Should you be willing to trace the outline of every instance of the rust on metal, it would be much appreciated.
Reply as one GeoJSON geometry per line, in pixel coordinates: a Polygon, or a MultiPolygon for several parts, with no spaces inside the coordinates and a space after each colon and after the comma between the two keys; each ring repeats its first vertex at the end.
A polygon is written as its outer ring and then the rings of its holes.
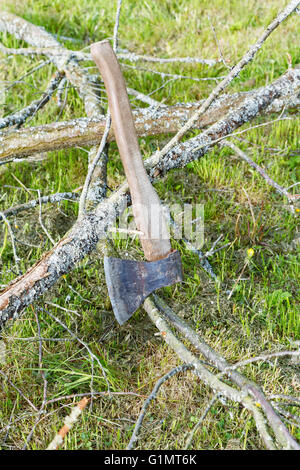
{"type": "Polygon", "coordinates": [[[106,257],[104,259],[104,267],[109,296],[110,297],[114,313],[117,320],[121,325],[126,322],[141,305],[148,295],[162,287],[171,285],[182,281],[182,268],[180,255],[178,251],[173,251],[165,258],[156,261],[148,262],[143,262],[106,257]]]}

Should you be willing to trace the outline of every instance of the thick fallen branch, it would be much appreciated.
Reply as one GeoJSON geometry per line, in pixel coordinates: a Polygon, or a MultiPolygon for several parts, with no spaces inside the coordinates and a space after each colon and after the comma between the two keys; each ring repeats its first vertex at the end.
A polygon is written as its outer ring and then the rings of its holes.
{"type": "MultiPolygon", "coordinates": [[[[14,131],[8,131],[0,133],[0,165],[8,162],[15,161],[34,154],[58,149],[99,144],[105,127],[105,118],[98,115],[97,119],[81,118],[65,122],[61,122],[14,131]]],[[[300,96],[298,97],[300,86],[300,70],[299,66],[288,71],[268,86],[251,91],[222,96],[212,104],[208,111],[195,122],[193,128],[201,129],[208,126],[225,117],[229,111],[241,106],[246,100],[257,99],[258,93],[271,92],[276,83],[276,97],[272,96],[267,106],[262,106],[260,110],[261,115],[280,112],[284,109],[294,109],[300,107],[300,96]]],[[[171,133],[176,133],[189,119],[198,107],[200,103],[187,103],[167,107],[138,109],[133,112],[136,130],[139,137],[171,133]]],[[[107,141],[115,140],[112,129],[107,141]]]]}

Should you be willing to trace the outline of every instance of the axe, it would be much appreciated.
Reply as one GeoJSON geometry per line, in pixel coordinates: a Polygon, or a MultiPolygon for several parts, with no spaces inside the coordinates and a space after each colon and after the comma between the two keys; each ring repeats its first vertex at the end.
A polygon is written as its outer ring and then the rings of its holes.
{"type": "Polygon", "coordinates": [[[116,319],[121,325],[127,321],[139,307],[149,294],[161,287],[182,281],[182,272],[180,255],[178,251],[172,250],[163,209],[158,196],[151,184],[145,169],[139,147],[131,109],[124,79],[116,56],[108,40],[91,44],[91,54],[102,76],[108,97],[108,103],[116,140],[131,194],[133,213],[138,231],[141,232],[140,239],[146,260],[145,262],[108,257],[104,257],[104,267],[109,296],[116,319]]]}

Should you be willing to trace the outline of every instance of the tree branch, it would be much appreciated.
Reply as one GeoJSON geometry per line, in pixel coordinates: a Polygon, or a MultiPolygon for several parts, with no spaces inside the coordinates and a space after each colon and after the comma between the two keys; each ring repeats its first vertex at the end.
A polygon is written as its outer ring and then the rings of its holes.
{"type": "MultiPolygon", "coordinates": [[[[0,133],[0,165],[8,162],[20,160],[27,156],[43,152],[66,148],[99,144],[105,128],[105,118],[98,115],[96,119],[80,118],[65,122],[61,122],[14,131],[8,131],[0,133]]],[[[289,70],[270,85],[251,91],[222,96],[210,107],[208,111],[195,122],[193,128],[202,129],[224,119],[230,111],[245,105],[250,106],[253,99],[252,108],[258,105],[257,100],[264,92],[270,96],[267,104],[259,109],[253,109],[252,119],[257,116],[281,111],[285,108],[300,108],[300,100],[298,96],[300,84],[300,66],[289,70]],[[276,87],[276,94],[272,93],[276,87]]],[[[180,127],[186,123],[199,105],[198,103],[189,103],[157,108],[144,108],[133,111],[137,135],[141,137],[171,133],[176,133],[180,127]]],[[[112,129],[108,136],[108,142],[115,139],[112,129]]]]}

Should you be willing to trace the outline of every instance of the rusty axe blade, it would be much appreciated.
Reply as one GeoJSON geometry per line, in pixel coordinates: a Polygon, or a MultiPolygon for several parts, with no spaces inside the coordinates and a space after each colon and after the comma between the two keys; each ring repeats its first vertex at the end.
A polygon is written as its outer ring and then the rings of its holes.
{"type": "Polygon", "coordinates": [[[166,286],[182,281],[181,259],[178,251],[174,251],[166,258],[152,262],[148,262],[129,260],[123,260],[118,258],[104,257],[104,264],[105,273],[108,290],[112,305],[116,318],[120,325],[126,322],[140,306],[143,302],[151,293],[160,288],[166,286]]]}
{"type": "Polygon", "coordinates": [[[117,58],[108,40],[97,43],[91,45],[91,54],[102,76],[107,93],[113,128],[131,194],[133,212],[138,231],[142,233],[140,239],[147,262],[142,262],[106,257],[104,261],[105,274],[110,298],[117,321],[121,324],[128,320],[150,293],[163,286],[167,286],[182,280],[182,274],[180,256],[178,252],[172,250],[163,209],[157,194],[152,186],[145,169],[139,147],[132,114],[125,83],[117,58]]]}

